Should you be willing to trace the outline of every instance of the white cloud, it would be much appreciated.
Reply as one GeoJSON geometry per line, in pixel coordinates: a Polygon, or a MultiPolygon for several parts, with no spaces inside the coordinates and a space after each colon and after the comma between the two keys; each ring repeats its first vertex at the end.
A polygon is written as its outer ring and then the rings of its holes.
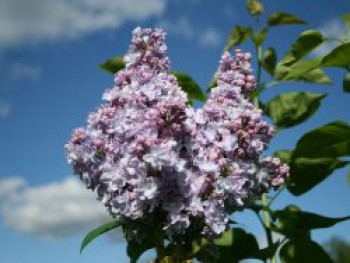
{"type": "Polygon", "coordinates": [[[127,21],[133,20],[140,21],[156,15],[160,15],[164,11],[166,0],[70,0],[30,0],[0,0],[0,47],[10,47],[18,45],[26,45],[39,42],[64,38],[75,38],[88,33],[103,29],[112,28],[117,28],[127,21]]]}
{"type": "Polygon", "coordinates": [[[208,28],[202,32],[200,40],[202,45],[205,46],[219,46],[221,42],[222,38],[222,37],[219,31],[213,28],[208,28]]]}
{"type": "Polygon", "coordinates": [[[9,65],[8,66],[9,74],[9,78],[12,79],[16,80],[20,79],[31,80],[37,80],[40,76],[42,71],[41,67],[40,67],[36,65],[32,65],[20,62],[14,62],[9,65]]]}
{"type": "Polygon", "coordinates": [[[64,181],[51,183],[46,185],[32,187],[25,184],[24,180],[19,177],[0,180],[0,196],[3,200],[2,205],[2,214],[4,221],[18,231],[25,233],[48,238],[63,238],[97,226],[104,222],[111,221],[111,217],[101,203],[95,200],[95,194],[84,188],[80,182],[74,178],[65,179],[64,181]]]}
{"type": "MultiPolygon", "coordinates": [[[[331,20],[326,23],[318,30],[322,32],[322,34],[328,38],[331,38],[344,39],[345,34],[346,30],[345,26],[343,22],[338,20],[331,20]]],[[[324,43],[318,48],[314,51],[314,54],[320,56],[320,55],[324,55],[340,44],[340,41],[329,40],[324,43]]]]}
{"type": "Polygon", "coordinates": [[[179,36],[186,39],[197,41],[201,45],[206,47],[219,46],[221,42],[222,38],[221,33],[217,29],[213,28],[205,28],[200,29],[194,28],[190,22],[187,17],[181,17],[174,21],[163,21],[159,22],[158,27],[164,28],[168,33],[179,36]]]}
{"type": "Polygon", "coordinates": [[[10,114],[11,108],[11,104],[5,102],[1,102],[0,100],[0,118],[5,118],[10,114]]]}

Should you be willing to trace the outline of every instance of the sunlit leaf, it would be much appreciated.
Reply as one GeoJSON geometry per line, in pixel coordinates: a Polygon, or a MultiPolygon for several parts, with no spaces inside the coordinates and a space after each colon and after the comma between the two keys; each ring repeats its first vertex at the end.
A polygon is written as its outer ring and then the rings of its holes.
{"type": "Polygon", "coordinates": [[[307,92],[294,92],[292,93],[286,93],[278,95],[268,102],[265,110],[266,114],[271,117],[275,125],[279,128],[286,128],[294,126],[299,124],[303,122],[312,116],[316,112],[320,105],[322,100],[327,95],[307,92]]]}
{"type": "Polygon", "coordinates": [[[263,28],[263,29],[257,32],[256,34],[252,35],[252,39],[253,41],[256,46],[260,46],[265,40],[268,32],[268,28],[263,28]]]}
{"type": "Polygon", "coordinates": [[[327,263],[331,263],[333,262],[329,256],[320,245],[315,242],[311,240],[305,239],[299,239],[290,241],[284,244],[280,251],[280,255],[281,263],[291,263],[308,262],[327,263]]]}
{"type": "Polygon", "coordinates": [[[292,158],[298,158],[302,157],[307,158],[313,158],[330,157],[335,158],[350,155],[350,126],[344,122],[340,121],[336,121],[315,129],[305,134],[298,142],[292,158]]]}
{"type": "Polygon", "coordinates": [[[253,16],[257,16],[263,13],[264,11],[264,7],[262,3],[258,0],[247,0],[246,2],[246,6],[249,13],[253,16]]]}
{"type": "Polygon", "coordinates": [[[122,56],[116,56],[109,59],[107,60],[103,63],[98,66],[105,70],[113,74],[114,74],[125,67],[125,64],[122,56]]]}
{"type": "Polygon", "coordinates": [[[212,243],[207,243],[199,252],[196,256],[201,262],[230,262],[237,263],[243,259],[252,258],[264,260],[273,256],[279,245],[278,241],[271,247],[263,249],[259,249],[259,247],[254,235],[250,234],[239,228],[235,228],[228,230],[218,239],[217,239],[212,243]]]}
{"type": "Polygon", "coordinates": [[[350,72],[347,72],[344,77],[343,80],[343,91],[349,93],[350,93],[350,72]]]}
{"type": "Polygon", "coordinates": [[[107,232],[119,227],[121,223],[114,221],[113,222],[107,223],[93,230],[87,234],[83,240],[82,245],[81,243],[80,253],[83,251],[86,246],[96,238],[101,235],[107,232]]]}
{"type": "Polygon", "coordinates": [[[303,32],[302,32],[300,36],[298,38],[293,44],[290,51],[294,58],[297,60],[309,53],[321,44],[324,40],[324,39],[321,33],[317,31],[313,30],[307,30],[303,32]]]}
{"type": "Polygon", "coordinates": [[[287,236],[293,238],[293,237],[302,236],[309,231],[315,229],[326,228],[334,226],[336,224],[350,219],[350,216],[336,218],[332,217],[328,217],[309,212],[302,211],[297,207],[291,205],[282,210],[278,210],[273,212],[273,216],[277,221],[277,226],[274,230],[287,236]]]}
{"type": "Polygon", "coordinates": [[[346,43],[339,46],[338,46],[325,56],[320,64],[324,67],[348,67],[350,63],[350,43],[346,43]]]}
{"type": "Polygon", "coordinates": [[[307,24],[306,21],[303,20],[291,14],[281,12],[279,13],[274,13],[270,15],[269,14],[268,22],[269,26],[285,25],[298,24],[307,24]]]}
{"type": "Polygon", "coordinates": [[[283,149],[281,150],[275,151],[273,155],[278,158],[284,163],[289,164],[291,159],[292,154],[292,150],[287,149],[283,149]]]}
{"type": "MultiPolygon", "coordinates": [[[[287,187],[289,191],[294,195],[300,195],[305,193],[313,188],[324,180],[329,176],[337,169],[344,167],[348,162],[338,160],[330,157],[328,158],[301,158],[292,159],[290,166],[290,174],[289,183],[287,187]]],[[[317,151],[317,149],[314,150],[317,151]]]]}
{"type": "Polygon", "coordinates": [[[183,91],[187,93],[188,97],[189,100],[193,100],[204,101],[206,97],[200,87],[195,80],[188,75],[178,71],[173,71],[175,72],[172,72],[177,79],[179,85],[183,91]]]}
{"type": "Polygon", "coordinates": [[[277,61],[277,57],[275,49],[272,47],[270,47],[265,50],[263,57],[262,65],[267,72],[271,75],[273,76],[277,61]]]}
{"type": "Polygon", "coordinates": [[[252,33],[252,29],[249,27],[239,26],[235,26],[230,34],[226,45],[225,50],[229,50],[234,46],[239,45],[245,42],[252,33]]]}

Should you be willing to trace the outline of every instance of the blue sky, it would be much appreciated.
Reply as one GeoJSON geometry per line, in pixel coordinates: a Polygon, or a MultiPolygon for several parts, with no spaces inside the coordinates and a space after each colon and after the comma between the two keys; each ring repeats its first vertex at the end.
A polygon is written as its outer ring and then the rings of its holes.
{"type": "MultiPolygon", "coordinates": [[[[245,1],[183,0],[84,0],[80,1],[0,0],[0,209],[0,226],[1,262],[12,263],[35,262],[95,262],[102,259],[107,262],[127,262],[124,242],[110,238],[102,238],[90,246],[81,257],[78,252],[81,239],[88,229],[108,219],[99,203],[93,201],[93,196],[75,181],[71,169],[66,162],[63,146],[69,138],[73,128],[84,125],[87,114],[100,104],[102,92],[113,85],[113,77],[97,68],[97,64],[114,55],[125,53],[130,40],[130,33],[135,26],[163,26],[168,32],[167,40],[172,67],[190,74],[205,88],[215,69],[227,36],[235,24],[248,25],[252,22],[245,9],[245,1]]],[[[290,42],[304,29],[309,28],[323,29],[328,34],[340,34],[343,26],[335,20],[339,15],[350,11],[347,0],[319,1],[285,0],[269,0],[265,7],[269,12],[287,11],[312,22],[307,26],[291,27],[287,26],[273,29],[265,46],[273,45],[277,47],[280,59],[290,42]]],[[[321,108],[310,121],[297,127],[283,131],[273,139],[270,151],[282,148],[292,148],[303,133],[313,128],[340,118],[350,123],[350,95],[342,93],[341,78],[344,73],[340,70],[326,70],[334,82],[332,86],[310,85],[295,83],[282,84],[267,91],[262,98],[266,100],[281,92],[304,90],[329,94],[321,108]]],[[[290,203],[297,204],[304,209],[331,216],[344,216],[350,214],[350,189],[346,183],[346,168],[338,171],[310,193],[296,199],[284,192],[275,207],[282,207],[290,203]]],[[[350,221],[326,230],[315,231],[312,237],[322,242],[334,235],[338,235],[350,241],[350,221]]],[[[235,215],[249,231],[255,232],[262,241],[262,232],[255,218],[248,213],[235,215]]],[[[249,42],[241,47],[246,50],[254,50],[249,42]]]]}

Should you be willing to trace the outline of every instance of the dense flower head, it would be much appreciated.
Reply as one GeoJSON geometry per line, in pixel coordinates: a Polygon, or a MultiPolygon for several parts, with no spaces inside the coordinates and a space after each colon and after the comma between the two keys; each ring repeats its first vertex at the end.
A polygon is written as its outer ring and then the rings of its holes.
{"type": "Polygon", "coordinates": [[[270,189],[281,186],[288,175],[290,169],[277,158],[264,158],[260,155],[266,148],[273,134],[273,129],[262,117],[262,111],[254,106],[246,94],[255,88],[255,81],[250,64],[250,54],[237,49],[234,58],[227,51],[221,58],[217,74],[217,86],[210,92],[208,100],[201,109],[195,109],[187,105],[187,96],[181,89],[174,75],[168,73],[170,62],[166,55],[165,34],[161,29],[136,28],[133,33],[132,43],[124,59],[126,67],[115,74],[115,85],[103,95],[104,103],[94,112],[89,115],[87,128],[75,129],[71,140],[66,144],[68,160],[87,187],[95,191],[110,213],[124,224],[131,236],[141,231],[139,225],[129,222],[156,221],[168,235],[181,235],[191,228],[195,228],[207,236],[218,236],[227,228],[229,216],[231,212],[252,202],[270,189]]]}

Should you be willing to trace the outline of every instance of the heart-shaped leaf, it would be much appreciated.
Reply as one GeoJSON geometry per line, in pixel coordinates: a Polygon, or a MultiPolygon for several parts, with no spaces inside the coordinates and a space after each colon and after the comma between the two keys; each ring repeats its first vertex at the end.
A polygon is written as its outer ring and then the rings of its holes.
{"type": "Polygon", "coordinates": [[[294,126],[299,124],[303,122],[312,116],[316,112],[320,105],[321,101],[325,98],[326,94],[319,94],[307,92],[295,92],[291,93],[286,93],[278,95],[268,102],[265,111],[272,119],[275,124],[278,128],[286,128],[294,126]]]}
{"type": "Polygon", "coordinates": [[[294,195],[300,195],[305,193],[320,183],[333,173],[337,169],[344,167],[348,163],[332,158],[292,158],[292,162],[290,164],[290,172],[289,183],[287,187],[290,192],[294,195]]]}
{"type": "Polygon", "coordinates": [[[280,255],[281,263],[291,263],[308,262],[327,263],[331,263],[333,262],[329,256],[320,245],[313,241],[308,239],[299,239],[293,240],[288,242],[284,244],[280,251],[280,255]]]}
{"type": "Polygon", "coordinates": [[[269,14],[268,21],[269,26],[287,25],[298,24],[302,25],[303,24],[307,24],[307,22],[291,14],[280,12],[278,13],[274,13],[270,15],[269,14]]]}
{"type": "Polygon", "coordinates": [[[344,122],[340,121],[336,121],[315,129],[305,134],[298,142],[292,158],[313,158],[330,157],[335,158],[350,155],[350,126],[344,122]]]}
{"type": "Polygon", "coordinates": [[[274,230],[287,236],[293,238],[299,236],[303,236],[307,232],[313,229],[327,228],[335,225],[336,224],[350,219],[350,216],[336,218],[328,217],[309,212],[302,211],[298,208],[294,206],[288,206],[284,209],[273,212],[273,216],[277,221],[277,226],[274,230]]]}
{"type": "Polygon", "coordinates": [[[80,254],[83,251],[86,246],[96,238],[101,235],[107,232],[119,227],[120,225],[120,223],[116,221],[112,221],[114,222],[107,223],[103,225],[102,225],[95,229],[89,232],[85,237],[82,242],[80,250],[80,254]]]}
{"type": "Polygon", "coordinates": [[[253,258],[258,259],[265,260],[272,257],[275,253],[279,246],[279,242],[276,242],[273,246],[262,249],[260,249],[254,235],[248,233],[242,229],[238,228],[234,228],[229,230],[227,230],[219,239],[215,239],[213,243],[206,243],[199,252],[196,256],[200,260],[204,262],[238,262],[243,259],[253,258]]]}

